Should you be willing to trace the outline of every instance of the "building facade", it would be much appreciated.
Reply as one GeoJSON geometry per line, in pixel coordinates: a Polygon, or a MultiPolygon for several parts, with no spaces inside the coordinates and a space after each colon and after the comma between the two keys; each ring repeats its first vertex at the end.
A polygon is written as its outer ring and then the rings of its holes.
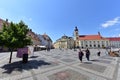
{"type": "Polygon", "coordinates": [[[89,48],[104,48],[109,46],[110,45],[109,40],[104,38],[100,38],[99,35],[86,35],[85,37],[88,39],[84,39],[84,38],[80,36],[79,45],[79,47],[84,48],[88,47],[89,48]],[[95,39],[93,38],[96,37],[95,39]],[[89,37],[90,37],[90,38],[89,39],[89,37]]]}
{"type": "Polygon", "coordinates": [[[75,27],[74,34],[74,39],[76,43],[76,47],[85,48],[104,48],[110,46],[110,44],[109,39],[105,38],[100,35],[100,32],[97,33],[99,34],[91,35],[81,35],[77,34],[79,33],[77,27],[75,27]],[[79,35],[79,37],[77,36],[79,35]]]}
{"type": "Polygon", "coordinates": [[[54,42],[54,47],[57,48],[66,48],[70,49],[74,48],[74,39],[71,37],[69,37],[65,35],[60,38],[61,39],[56,40],[55,44],[54,42]]]}
{"type": "Polygon", "coordinates": [[[41,44],[41,42],[38,36],[36,35],[38,34],[36,34],[30,29],[27,34],[27,36],[31,38],[33,44],[31,45],[36,46],[37,46],[41,44]]]}
{"type": "Polygon", "coordinates": [[[110,43],[110,45],[111,47],[120,48],[120,37],[110,37],[106,39],[109,39],[110,43]]]}
{"type": "Polygon", "coordinates": [[[38,36],[41,42],[41,45],[39,46],[45,46],[47,48],[48,47],[49,48],[53,48],[53,42],[51,38],[45,33],[42,35],[39,34],[38,36]]]}

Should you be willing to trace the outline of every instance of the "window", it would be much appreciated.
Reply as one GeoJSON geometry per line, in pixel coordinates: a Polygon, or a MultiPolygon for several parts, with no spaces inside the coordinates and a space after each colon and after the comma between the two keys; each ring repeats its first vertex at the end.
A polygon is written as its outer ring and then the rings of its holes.
{"type": "Polygon", "coordinates": [[[102,41],[102,44],[104,44],[104,41],[102,41]]]}
{"type": "Polygon", "coordinates": [[[102,49],[103,48],[106,46],[102,45],[102,49]]]}
{"type": "Polygon", "coordinates": [[[89,46],[92,47],[92,45],[89,46]]]}
{"type": "Polygon", "coordinates": [[[99,43],[99,41],[96,42],[99,43]]]}
{"type": "Polygon", "coordinates": [[[81,44],[83,44],[83,41],[81,41],[81,44]]]}
{"type": "Polygon", "coordinates": [[[97,46],[100,47],[100,45],[97,46]]]}
{"type": "Polygon", "coordinates": [[[89,41],[90,43],[92,42],[90,41],[89,41]]]}

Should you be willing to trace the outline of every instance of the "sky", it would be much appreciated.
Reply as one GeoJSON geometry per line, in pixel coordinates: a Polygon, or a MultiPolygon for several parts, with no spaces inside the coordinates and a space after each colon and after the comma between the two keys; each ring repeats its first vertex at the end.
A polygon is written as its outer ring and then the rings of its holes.
{"type": "Polygon", "coordinates": [[[5,20],[8,19],[10,23],[11,21],[15,23],[21,22],[20,21],[20,20],[24,21],[25,24],[34,32],[38,34],[42,34],[46,33],[49,37],[50,36],[54,43],[57,39],[58,39],[65,35],[72,37],[73,37],[73,32],[75,27],[77,26],[79,30],[79,35],[91,35],[98,34],[99,31],[103,37],[120,37],[120,0],[0,0],[0,18],[5,20]]]}

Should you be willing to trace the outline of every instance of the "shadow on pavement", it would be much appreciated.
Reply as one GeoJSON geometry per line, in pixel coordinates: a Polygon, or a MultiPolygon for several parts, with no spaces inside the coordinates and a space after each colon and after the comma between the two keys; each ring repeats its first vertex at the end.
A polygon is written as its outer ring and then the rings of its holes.
{"type": "Polygon", "coordinates": [[[36,58],[40,56],[38,56],[32,56],[29,58],[36,58]]]}
{"type": "Polygon", "coordinates": [[[92,62],[82,62],[85,64],[92,64],[92,62]]]}
{"type": "Polygon", "coordinates": [[[37,61],[39,60],[29,60],[31,61],[27,61],[29,62],[25,64],[23,63],[21,62],[23,61],[14,62],[10,64],[7,64],[1,67],[2,68],[5,70],[3,73],[8,73],[9,74],[13,72],[14,71],[22,72],[24,70],[37,69],[38,69],[38,67],[47,65],[51,65],[51,63],[46,62],[42,60],[37,61]]]}
{"type": "Polygon", "coordinates": [[[95,60],[90,60],[94,62],[99,62],[99,60],[93,59],[95,60]]]}

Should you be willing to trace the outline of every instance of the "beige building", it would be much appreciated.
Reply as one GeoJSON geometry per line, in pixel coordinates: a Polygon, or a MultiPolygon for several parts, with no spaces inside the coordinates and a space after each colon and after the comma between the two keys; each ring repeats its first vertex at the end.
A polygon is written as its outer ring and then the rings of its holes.
{"type": "Polygon", "coordinates": [[[67,48],[71,49],[74,48],[74,41],[72,37],[69,37],[65,35],[63,36],[54,43],[54,47],[57,48],[67,48]]]}

